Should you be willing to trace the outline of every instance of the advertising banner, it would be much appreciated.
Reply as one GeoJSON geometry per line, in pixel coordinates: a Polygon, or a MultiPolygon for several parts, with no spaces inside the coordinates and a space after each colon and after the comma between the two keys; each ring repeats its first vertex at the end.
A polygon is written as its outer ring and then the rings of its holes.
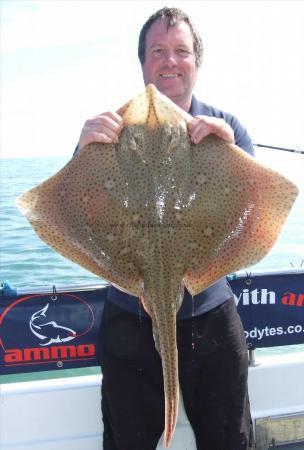
{"type": "Polygon", "coordinates": [[[2,298],[0,304],[0,374],[6,374],[97,366],[98,362],[98,337],[107,288],[68,293],[36,294],[12,297],[2,298]]]}
{"type": "MultiPolygon", "coordinates": [[[[99,342],[99,335],[102,324],[102,314],[108,288],[103,286],[99,288],[66,292],[56,292],[48,293],[19,295],[11,290],[2,289],[2,295],[0,299],[0,374],[8,374],[94,366],[98,366],[99,342]]],[[[230,276],[229,281],[233,291],[236,305],[243,322],[248,346],[252,348],[270,347],[304,343],[304,272],[296,273],[289,273],[230,276]]]]}
{"type": "Polygon", "coordinates": [[[298,344],[304,344],[304,272],[296,273],[264,274],[252,276],[249,275],[231,280],[230,281],[238,311],[242,319],[243,324],[248,345],[252,348],[259,348],[280,346],[298,344]]]}

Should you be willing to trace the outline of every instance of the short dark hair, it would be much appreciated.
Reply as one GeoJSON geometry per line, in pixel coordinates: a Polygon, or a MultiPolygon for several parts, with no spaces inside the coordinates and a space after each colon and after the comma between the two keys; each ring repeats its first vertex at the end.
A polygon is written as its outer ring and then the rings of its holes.
{"type": "Polygon", "coordinates": [[[145,61],[146,39],[146,35],[148,31],[151,26],[157,19],[161,18],[166,20],[168,29],[183,21],[188,25],[192,34],[193,39],[193,43],[197,68],[201,65],[202,61],[203,51],[203,47],[202,40],[192,21],[188,15],[179,8],[172,8],[164,7],[153,14],[149,18],[145,23],[142,28],[139,35],[138,48],[138,55],[141,65],[143,65],[145,61]]]}

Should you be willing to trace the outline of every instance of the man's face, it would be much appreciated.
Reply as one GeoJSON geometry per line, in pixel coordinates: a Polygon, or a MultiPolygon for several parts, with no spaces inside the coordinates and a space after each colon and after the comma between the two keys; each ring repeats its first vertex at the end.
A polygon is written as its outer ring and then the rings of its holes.
{"type": "Polygon", "coordinates": [[[190,108],[193,87],[197,77],[197,71],[196,60],[193,45],[193,38],[189,26],[183,21],[168,29],[166,21],[162,19],[157,19],[151,26],[148,31],[146,37],[146,43],[145,62],[142,66],[144,81],[145,85],[151,83],[155,85],[159,91],[165,95],[186,111],[190,108]]]}

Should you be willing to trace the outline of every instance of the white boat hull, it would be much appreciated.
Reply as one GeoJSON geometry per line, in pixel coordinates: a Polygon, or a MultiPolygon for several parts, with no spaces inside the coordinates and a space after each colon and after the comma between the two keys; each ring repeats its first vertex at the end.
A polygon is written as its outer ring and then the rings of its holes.
{"type": "MultiPolygon", "coordinates": [[[[102,422],[100,406],[101,390],[101,375],[89,375],[88,376],[1,385],[0,428],[0,450],[7,450],[93,450],[102,450],[102,422]]],[[[261,418],[288,417],[299,418],[295,426],[284,427],[286,435],[273,436],[276,443],[280,439],[286,442],[303,439],[304,449],[304,353],[294,353],[260,359],[257,366],[250,368],[249,379],[249,387],[252,415],[256,424],[258,447],[259,450],[270,448],[265,442],[266,438],[271,442],[272,436],[266,436],[264,431],[263,438],[259,434],[269,420],[262,423],[261,418]]],[[[172,450],[196,450],[195,439],[182,405],[181,404],[177,427],[171,447],[172,450]]],[[[161,438],[157,450],[164,449],[161,438]]]]}

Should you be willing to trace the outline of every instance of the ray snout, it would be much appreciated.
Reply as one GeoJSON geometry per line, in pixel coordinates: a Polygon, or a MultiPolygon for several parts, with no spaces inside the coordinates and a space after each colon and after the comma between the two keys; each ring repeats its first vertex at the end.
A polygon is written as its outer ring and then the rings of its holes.
{"type": "Polygon", "coordinates": [[[167,97],[158,92],[153,84],[149,84],[146,88],[146,90],[140,94],[133,100],[132,100],[117,111],[121,116],[122,114],[125,123],[129,125],[145,125],[150,129],[156,129],[160,124],[168,123],[172,125],[183,126],[191,120],[191,116],[178,107],[167,97]],[[181,116],[182,116],[185,122],[181,121],[181,116]]]}

